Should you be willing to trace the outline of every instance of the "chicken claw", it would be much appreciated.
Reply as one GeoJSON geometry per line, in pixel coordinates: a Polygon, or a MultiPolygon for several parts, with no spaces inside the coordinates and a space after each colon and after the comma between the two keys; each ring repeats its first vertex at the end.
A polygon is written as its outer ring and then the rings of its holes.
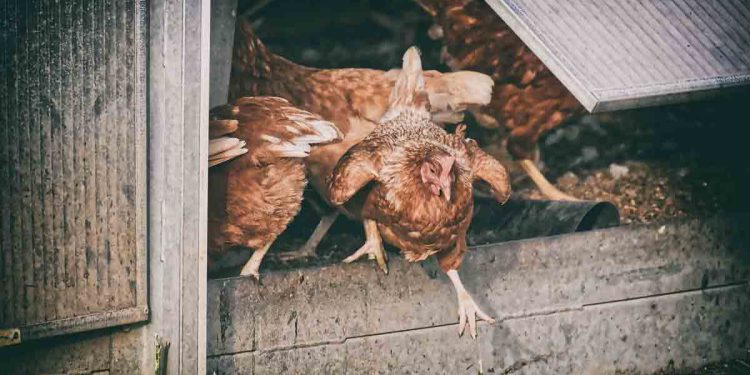
{"type": "Polygon", "coordinates": [[[470,294],[466,291],[462,283],[456,270],[449,270],[447,273],[456,290],[458,299],[459,331],[459,337],[463,334],[467,324],[469,327],[469,332],[472,338],[476,339],[477,334],[476,323],[476,319],[477,315],[481,319],[490,323],[495,323],[494,319],[480,309],[474,301],[470,294]]]}
{"type": "Polygon", "coordinates": [[[364,220],[364,225],[366,237],[366,243],[351,255],[343,260],[344,263],[350,263],[360,258],[366,254],[369,259],[375,259],[380,269],[386,274],[388,274],[387,257],[383,247],[381,238],[377,228],[377,222],[370,220],[364,220]]]}

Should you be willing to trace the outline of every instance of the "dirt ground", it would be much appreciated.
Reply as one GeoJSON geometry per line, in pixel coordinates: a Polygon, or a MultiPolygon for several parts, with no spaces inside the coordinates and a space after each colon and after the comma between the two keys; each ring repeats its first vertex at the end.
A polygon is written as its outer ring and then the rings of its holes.
{"type": "MultiPolygon", "coordinates": [[[[748,122],[745,112],[750,100],[750,92],[746,90],[712,100],[660,107],[583,116],[551,132],[540,141],[541,171],[562,190],[581,199],[610,201],[619,208],[622,224],[647,223],[678,217],[704,217],[726,212],[748,212],[750,207],[750,167],[744,154],[748,122]]],[[[414,44],[421,48],[425,69],[448,70],[439,59],[441,44],[428,38],[426,32],[432,21],[415,3],[406,0],[393,2],[365,1],[296,1],[293,8],[284,0],[253,2],[240,1],[239,12],[251,19],[259,36],[275,52],[301,64],[323,68],[360,67],[389,69],[400,65],[403,50],[414,44]]],[[[320,246],[317,258],[284,263],[267,256],[264,270],[301,267],[338,261],[361,245],[361,228],[355,223],[340,220],[320,246]]],[[[299,217],[273,247],[270,254],[294,249],[302,244],[316,222],[316,216],[306,203],[299,217]]],[[[694,374],[731,374],[750,373],[747,363],[732,362],[707,366],[694,374]]],[[[514,190],[519,197],[537,199],[542,196],[521,174],[514,173],[514,190]]],[[[469,117],[470,135],[482,143],[483,133],[469,117]]],[[[504,160],[512,171],[517,170],[511,160],[504,160]]]]}

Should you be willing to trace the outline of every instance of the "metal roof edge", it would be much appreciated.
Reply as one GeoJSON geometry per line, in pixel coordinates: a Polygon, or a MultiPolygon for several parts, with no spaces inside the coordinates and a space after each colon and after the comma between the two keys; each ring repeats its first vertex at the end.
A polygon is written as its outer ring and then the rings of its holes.
{"type": "Polygon", "coordinates": [[[743,85],[750,83],[750,73],[745,74],[737,74],[729,76],[717,77],[707,77],[698,79],[686,80],[682,82],[636,86],[626,89],[610,89],[594,90],[596,96],[603,100],[626,98],[633,96],[643,96],[643,92],[649,92],[653,95],[664,95],[684,93],[691,91],[698,91],[732,87],[743,85]]]}
{"type": "Polygon", "coordinates": [[[510,8],[515,8],[519,13],[523,13],[523,9],[516,4],[513,0],[485,0],[488,5],[494,10],[511,29],[562,83],[588,111],[593,113],[598,106],[600,99],[593,93],[589,92],[576,76],[565,67],[560,60],[561,54],[556,54],[545,45],[534,33],[535,31],[532,26],[520,19],[515,12],[511,11],[510,8]]]}
{"type": "Polygon", "coordinates": [[[691,91],[679,91],[668,93],[662,93],[646,96],[626,96],[608,99],[604,99],[598,102],[590,112],[595,113],[657,106],[694,101],[715,97],[719,95],[724,96],[743,90],[747,90],[746,86],[736,85],[726,86],[708,87],[701,89],[694,89],[691,91]]]}

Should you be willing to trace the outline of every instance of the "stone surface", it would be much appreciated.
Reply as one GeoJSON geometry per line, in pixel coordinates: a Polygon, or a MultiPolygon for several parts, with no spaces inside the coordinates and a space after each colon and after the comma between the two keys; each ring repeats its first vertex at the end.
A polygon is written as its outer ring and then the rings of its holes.
{"type": "Polygon", "coordinates": [[[626,227],[471,248],[459,273],[478,304],[499,321],[495,325],[481,324],[479,340],[457,337],[455,293],[450,283],[431,261],[412,265],[395,256],[389,261],[390,274],[381,274],[370,262],[265,274],[261,286],[244,277],[209,281],[208,334],[209,365],[219,374],[241,369],[263,373],[400,372],[476,373],[480,368],[487,373],[508,371],[554,373],[607,372],[614,370],[655,371],[673,361],[678,368],[692,368],[707,362],[739,356],[750,346],[750,324],[743,317],[750,313],[747,284],[750,279],[750,241],[741,229],[749,223],[746,216],[730,220],[680,221],[664,225],[626,227]]]}

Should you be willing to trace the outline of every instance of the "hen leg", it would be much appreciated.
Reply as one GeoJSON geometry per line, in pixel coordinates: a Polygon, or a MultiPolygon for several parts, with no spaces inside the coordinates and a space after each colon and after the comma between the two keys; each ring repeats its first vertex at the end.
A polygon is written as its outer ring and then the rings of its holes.
{"type": "Polygon", "coordinates": [[[284,261],[315,257],[317,248],[323,238],[327,233],[338,217],[340,212],[335,211],[333,212],[322,216],[314,231],[302,247],[298,250],[280,253],[276,255],[277,258],[284,261]]]}
{"type": "Polygon", "coordinates": [[[496,321],[481,310],[474,301],[470,294],[466,290],[463,285],[456,270],[452,269],[446,273],[453,284],[457,293],[458,301],[459,327],[459,337],[463,334],[467,323],[469,327],[469,332],[472,338],[476,338],[477,334],[476,325],[476,317],[488,322],[493,323],[496,321]]]}
{"type": "Polygon", "coordinates": [[[260,280],[259,269],[261,263],[263,258],[271,246],[273,242],[272,240],[271,242],[261,248],[258,249],[253,252],[250,258],[247,262],[243,267],[240,274],[243,276],[252,276],[258,281],[260,280]]]}
{"type": "Polygon", "coordinates": [[[387,263],[386,265],[387,257],[383,247],[382,240],[375,221],[371,220],[365,220],[363,221],[366,238],[366,243],[354,253],[342,261],[345,263],[350,263],[360,258],[365,255],[367,255],[369,259],[375,259],[380,269],[386,274],[388,273],[387,263]]]}
{"type": "Polygon", "coordinates": [[[567,194],[561,191],[551,184],[538,169],[533,161],[528,159],[521,159],[519,164],[525,173],[529,176],[532,181],[539,189],[543,195],[552,200],[571,201],[578,201],[578,199],[567,194]]]}
{"type": "Polygon", "coordinates": [[[315,229],[303,246],[296,250],[274,254],[274,258],[284,261],[309,258],[315,257],[317,248],[320,243],[340,214],[337,210],[332,210],[324,200],[317,194],[309,190],[305,192],[305,199],[320,218],[320,220],[315,229]]]}

